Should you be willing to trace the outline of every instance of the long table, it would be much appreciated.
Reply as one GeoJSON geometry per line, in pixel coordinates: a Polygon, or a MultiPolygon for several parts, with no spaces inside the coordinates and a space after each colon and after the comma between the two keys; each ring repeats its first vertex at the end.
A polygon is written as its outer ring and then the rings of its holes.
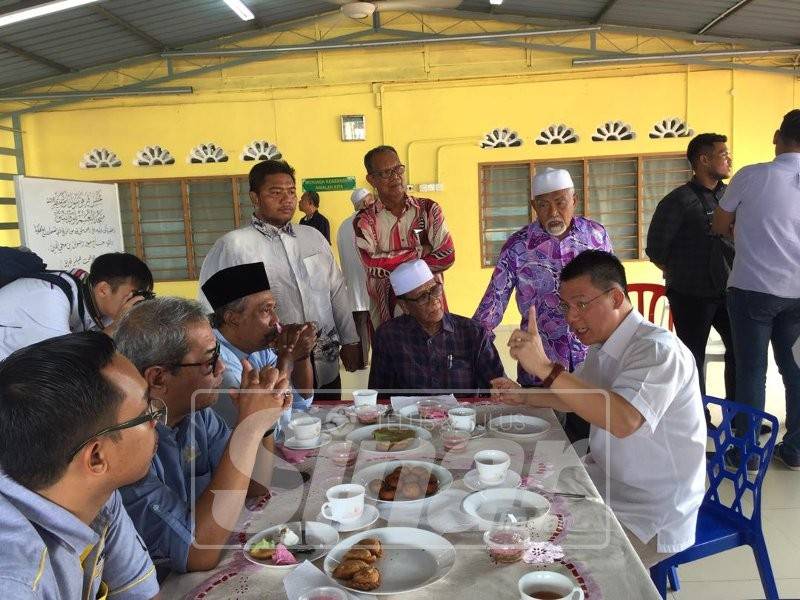
{"type": "MultiPolygon", "coordinates": [[[[535,570],[555,570],[570,576],[582,586],[586,600],[656,599],[660,597],[618,522],[600,496],[552,411],[475,401],[479,424],[502,414],[529,414],[549,420],[552,428],[538,440],[511,440],[488,433],[483,437],[471,440],[465,452],[445,453],[434,430],[432,443],[417,458],[438,463],[452,472],[455,481],[452,487],[432,499],[426,511],[403,511],[391,506],[381,508],[381,519],[364,531],[340,534],[341,540],[376,527],[413,526],[439,532],[456,547],[456,562],[446,577],[420,590],[401,594],[404,599],[411,600],[456,596],[461,600],[492,598],[518,598],[517,581],[523,574],[535,570]],[[510,565],[495,565],[484,548],[481,531],[460,509],[460,501],[471,492],[461,479],[472,466],[472,457],[479,449],[501,448],[512,456],[511,469],[523,476],[520,486],[542,493],[551,501],[551,511],[543,526],[532,532],[536,543],[534,555],[550,564],[518,562],[510,565]],[[577,499],[550,494],[541,491],[584,494],[586,498],[577,499]]],[[[219,565],[214,571],[171,575],[162,583],[163,598],[210,599],[252,598],[281,600],[287,597],[282,581],[289,571],[261,567],[246,560],[241,549],[247,538],[272,525],[300,520],[317,520],[326,490],[334,484],[351,481],[352,473],[376,459],[361,452],[354,467],[339,467],[326,457],[324,447],[298,464],[276,459],[286,489],[270,488],[271,498],[250,499],[219,565]],[[298,486],[285,485],[286,480],[293,480],[298,486]]],[[[333,406],[315,406],[312,410],[323,418],[333,406]]],[[[336,438],[343,438],[357,423],[339,430],[336,438]]],[[[324,558],[313,563],[321,570],[324,558]]]]}

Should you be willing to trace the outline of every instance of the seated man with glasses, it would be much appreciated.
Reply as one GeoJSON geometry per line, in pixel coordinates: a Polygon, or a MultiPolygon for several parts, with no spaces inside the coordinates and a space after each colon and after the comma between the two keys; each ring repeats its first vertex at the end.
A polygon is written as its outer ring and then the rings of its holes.
{"type": "Polygon", "coordinates": [[[220,343],[215,336],[202,306],[196,302],[179,298],[163,297],[138,304],[123,319],[115,335],[119,351],[131,360],[148,383],[150,396],[162,400],[169,410],[166,422],[157,424],[158,448],[146,477],[120,490],[125,506],[161,574],[167,569],[179,572],[207,570],[217,566],[223,548],[235,526],[247,496],[265,493],[257,459],[263,457],[276,421],[292,403],[286,376],[274,368],[255,369],[245,360],[240,390],[226,390],[238,408],[236,425],[233,432],[211,407],[216,402],[225,368],[220,358],[220,343]]]}
{"type": "MultiPolygon", "coordinates": [[[[535,306],[538,320],[537,326],[547,355],[572,373],[583,361],[587,348],[568,326],[563,314],[558,310],[558,294],[559,274],[564,266],[586,249],[612,251],[611,243],[604,227],[599,223],[575,214],[577,197],[570,173],[566,170],[547,167],[537,170],[531,185],[532,198],[531,203],[536,219],[510,236],[502,248],[489,284],[473,317],[488,331],[493,331],[501,323],[513,291],[521,319],[521,329],[528,328],[529,307],[535,306]]],[[[571,441],[587,438],[589,425],[574,414],[563,416],[565,430],[571,441]]],[[[536,376],[519,365],[516,380],[524,387],[537,387],[542,383],[536,376]]]]}
{"type": "Polygon", "coordinates": [[[98,598],[141,599],[157,597],[159,589],[153,564],[124,507],[117,489],[146,475],[157,444],[154,424],[167,416],[163,404],[149,401],[146,384],[130,361],[116,351],[112,339],[100,332],[84,332],[50,338],[14,352],[0,363],[0,560],[0,598],[19,600],[39,598],[98,598]]]}
{"type": "Polygon", "coordinates": [[[572,374],[548,357],[536,324],[536,309],[531,306],[527,329],[515,330],[509,342],[511,354],[527,372],[539,377],[550,393],[517,393],[510,388],[520,387],[506,378],[492,383],[501,390],[501,400],[576,413],[590,423],[590,451],[585,460],[588,472],[621,523],[646,568],[694,544],[697,515],[705,490],[705,464],[706,428],[699,388],[697,366],[689,349],[673,334],[645,320],[629,301],[624,267],[613,254],[588,249],[571,261],[561,272],[560,306],[571,329],[589,349],[584,363],[572,374]]]}
{"type": "Polygon", "coordinates": [[[392,273],[390,279],[399,304],[405,314],[386,322],[376,331],[368,387],[381,391],[416,390],[452,392],[462,396],[476,396],[489,389],[491,380],[504,374],[502,363],[490,335],[471,319],[446,312],[443,303],[443,288],[424,261],[416,260],[399,265],[392,273]]]}
{"type": "Polygon", "coordinates": [[[453,265],[455,258],[454,246],[440,206],[432,200],[408,195],[405,180],[405,166],[401,164],[396,150],[390,146],[378,146],[367,153],[363,159],[367,173],[366,180],[376,189],[377,197],[373,204],[360,210],[354,221],[356,244],[367,275],[367,289],[371,299],[371,316],[374,329],[398,314],[396,299],[389,281],[389,275],[396,267],[411,260],[422,259],[437,276],[437,281],[443,282],[442,273],[453,265]]]}
{"type": "MultiPolygon", "coordinates": [[[[225,365],[222,388],[227,389],[240,387],[243,371],[243,360],[247,360],[253,368],[275,367],[288,374],[294,387],[292,407],[282,415],[276,433],[287,425],[294,409],[304,411],[309,409],[313,401],[313,371],[309,355],[316,341],[316,331],[312,323],[281,325],[277,315],[277,306],[263,263],[255,262],[226,268],[216,273],[201,288],[214,310],[211,319],[214,333],[221,345],[221,358],[225,365]]],[[[238,420],[238,407],[228,395],[223,393],[213,407],[232,428],[238,420]]]]}

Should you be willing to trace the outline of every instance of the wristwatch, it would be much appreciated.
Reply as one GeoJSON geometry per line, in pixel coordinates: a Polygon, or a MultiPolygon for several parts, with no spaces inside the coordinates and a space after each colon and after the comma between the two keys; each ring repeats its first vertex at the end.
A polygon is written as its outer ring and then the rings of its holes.
{"type": "Polygon", "coordinates": [[[550,388],[552,384],[559,375],[565,371],[565,367],[558,363],[555,363],[550,373],[547,377],[542,383],[542,387],[546,388],[550,388]]]}

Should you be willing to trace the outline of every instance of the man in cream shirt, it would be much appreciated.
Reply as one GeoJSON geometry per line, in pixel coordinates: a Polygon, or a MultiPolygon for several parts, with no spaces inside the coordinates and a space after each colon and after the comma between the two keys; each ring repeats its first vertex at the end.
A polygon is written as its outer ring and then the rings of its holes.
{"type": "MultiPolygon", "coordinates": [[[[696,365],[690,351],[671,333],[644,320],[629,302],[624,268],[616,257],[604,251],[586,250],[570,262],[561,272],[560,305],[570,327],[590,349],[582,366],[572,374],[546,356],[535,323],[535,308],[531,308],[528,331],[516,330],[510,339],[511,354],[529,372],[540,378],[553,394],[509,394],[512,400],[578,414],[590,423],[590,451],[584,462],[599,491],[626,530],[627,535],[646,568],[694,544],[697,515],[705,490],[705,451],[706,431],[696,365]]],[[[509,390],[517,384],[500,378],[492,383],[502,390],[509,390]]]]}
{"type": "MultiPolygon", "coordinates": [[[[277,305],[277,312],[281,322],[287,324],[315,322],[319,336],[312,357],[316,388],[327,390],[335,396],[339,394],[341,383],[339,372],[339,357],[347,371],[359,369],[360,355],[359,341],[352,315],[352,308],[346,284],[339,268],[335,263],[329,244],[319,232],[309,226],[291,224],[297,205],[294,169],[283,161],[267,160],[256,164],[249,173],[250,198],[255,209],[250,223],[226,234],[216,241],[204,260],[199,277],[201,286],[220,270],[228,267],[259,261],[264,264],[277,305]]],[[[208,307],[208,302],[200,290],[198,299],[208,307]]]]}

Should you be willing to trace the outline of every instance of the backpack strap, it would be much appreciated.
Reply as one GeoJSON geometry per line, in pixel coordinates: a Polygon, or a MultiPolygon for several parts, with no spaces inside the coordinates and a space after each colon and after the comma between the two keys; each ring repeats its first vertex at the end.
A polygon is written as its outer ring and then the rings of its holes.
{"type": "Polygon", "coordinates": [[[78,314],[83,330],[86,330],[85,323],[85,317],[86,309],[83,294],[83,284],[81,280],[70,273],[66,271],[42,271],[44,272],[29,275],[26,277],[45,281],[58,288],[65,294],[68,300],[71,314],[73,308],[74,302],[72,290],[72,286],[62,275],[66,275],[75,283],[75,287],[78,305],[78,314]]]}

